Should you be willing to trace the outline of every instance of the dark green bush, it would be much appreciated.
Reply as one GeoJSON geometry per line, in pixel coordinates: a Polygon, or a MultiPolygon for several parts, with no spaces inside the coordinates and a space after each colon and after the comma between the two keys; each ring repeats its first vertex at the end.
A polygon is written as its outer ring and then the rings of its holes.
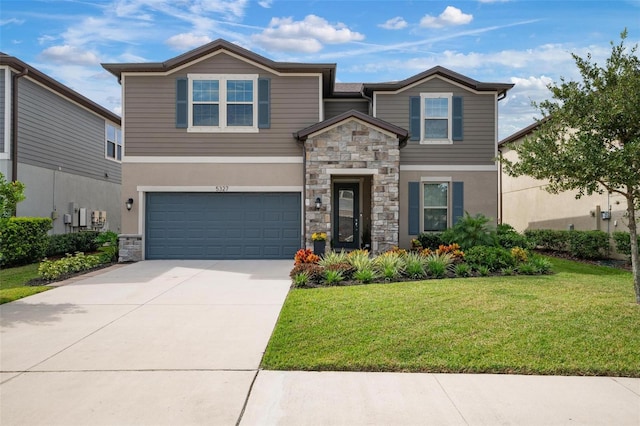
{"type": "Polygon", "coordinates": [[[607,256],[610,248],[609,243],[609,237],[607,233],[602,231],[565,231],[569,233],[569,253],[574,256],[583,259],[595,259],[607,256]]]}
{"type": "Polygon", "coordinates": [[[453,227],[448,229],[443,233],[442,238],[446,244],[457,243],[465,250],[471,247],[484,245],[491,246],[496,244],[496,238],[495,225],[492,224],[492,220],[481,214],[471,216],[466,211],[464,217],[459,220],[453,227]]]}
{"type": "MultiPolygon", "coordinates": [[[[617,252],[629,256],[631,255],[631,244],[630,233],[626,232],[617,231],[612,233],[613,240],[614,240],[617,252]]],[[[640,235],[637,239],[638,241],[638,245],[640,248],[640,235]]]]}
{"type": "Polygon", "coordinates": [[[46,254],[47,249],[49,242],[47,233],[52,227],[52,222],[50,218],[10,217],[12,218],[0,220],[0,266],[16,266],[40,261],[46,254]]]}
{"type": "Polygon", "coordinates": [[[107,231],[105,232],[101,232],[95,239],[95,241],[98,245],[98,249],[101,253],[101,260],[105,263],[118,261],[119,247],[118,234],[112,231],[107,231]]]}
{"type": "Polygon", "coordinates": [[[560,251],[569,251],[569,238],[568,231],[554,230],[542,229],[544,230],[527,230],[523,233],[535,247],[545,250],[560,251]]]}
{"type": "Polygon", "coordinates": [[[491,271],[498,271],[505,268],[515,267],[515,261],[509,250],[501,247],[487,246],[474,246],[465,251],[465,261],[475,269],[478,269],[483,266],[487,268],[491,271]]]}
{"type": "Polygon", "coordinates": [[[609,251],[609,239],[608,234],[602,231],[579,231],[575,230],[571,231],[559,230],[528,230],[524,233],[536,247],[547,250],[566,252],[578,258],[585,259],[596,259],[607,255],[609,251]]]}
{"type": "Polygon", "coordinates": [[[96,251],[99,244],[95,241],[100,232],[95,231],[83,231],[83,232],[63,234],[53,235],[49,235],[49,246],[46,253],[47,257],[62,255],[78,252],[84,252],[88,253],[96,251]]]}
{"type": "Polygon", "coordinates": [[[432,250],[436,250],[441,245],[446,245],[442,237],[442,233],[438,232],[434,233],[422,233],[417,236],[417,238],[421,243],[423,248],[428,248],[432,250]]]}
{"type": "Polygon", "coordinates": [[[507,224],[501,224],[497,226],[496,231],[498,245],[507,249],[510,249],[515,247],[519,247],[527,249],[532,247],[532,245],[527,237],[517,232],[511,225],[507,224]]]}

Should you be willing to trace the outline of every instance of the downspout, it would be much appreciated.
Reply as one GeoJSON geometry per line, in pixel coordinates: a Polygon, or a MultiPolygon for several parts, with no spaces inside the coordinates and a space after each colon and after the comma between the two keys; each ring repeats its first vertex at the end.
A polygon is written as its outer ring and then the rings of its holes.
{"type": "Polygon", "coordinates": [[[499,182],[498,180],[499,188],[499,215],[498,224],[502,224],[503,222],[503,205],[502,176],[502,172],[503,168],[502,161],[502,151],[500,147],[498,147],[499,157],[499,177],[498,175],[499,182]]]}
{"type": "Polygon", "coordinates": [[[22,72],[12,75],[12,142],[12,180],[13,182],[17,181],[18,175],[18,103],[18,79],[28,74],[28,68],[24,68],[22,72]]]}
{"type": "Polygon", "coordinates": [[[306,248],[306,234],[307,230],[306,217],[306,209],[307,207],[306,202],[307,196],[306,191],[307,187],[306,170],[306,141],[298,138],[297,134],[294,133],[294,137],[295,137],[302,148],[303,162],[303,174],[302,179],[303,183],[302,200],[302,220],[303,230],[301,238],[301,248],[306,248]]]}
{"type": "Polygon", "coordinates": [[[362,88],[360,91],[361,96],[369,101],[369,106],[368,111],[371,116],[373,115],[373,99],[372,97],[368,97],[364,92],[364,84],[362,88]]]}

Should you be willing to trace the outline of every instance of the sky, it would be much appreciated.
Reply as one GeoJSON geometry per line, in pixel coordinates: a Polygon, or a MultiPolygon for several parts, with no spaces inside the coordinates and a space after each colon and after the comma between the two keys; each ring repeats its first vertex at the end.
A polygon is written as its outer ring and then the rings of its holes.
{"type": "Polygon", "coordinates": [[[337,82],[379,82],[401,80],[439,65],[480,81],[516,84],[499,104],[499,139],[504,138],[534,122],[540,115],[530,103],[550,98],[547,84],[580,78],[571,53],[584,57],[589,53],[595,62],[602,65],[611,51],[610,42],[619,43],[621,32],[626,28],[629,33],[625,44],[632,46],[640,41],[640,0],[557,1],[551,0],[403,1],[292,0],[0,0],[0,51],[15,56],[117,114],[121,112],[121,89],[116,78],[101,67],[100,63],[139,62],[162,62],[221,37],[275,61],[337,63],[337,82]]]}

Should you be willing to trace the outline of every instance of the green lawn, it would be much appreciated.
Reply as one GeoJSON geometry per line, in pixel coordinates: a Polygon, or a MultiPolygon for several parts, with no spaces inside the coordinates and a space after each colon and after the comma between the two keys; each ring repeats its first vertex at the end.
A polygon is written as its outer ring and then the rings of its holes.
{"type": "Polygon", "coordinates": [[[26,283],[33,279],[38,277],[38,268],[39,264],[34,264],[18,267],[8,268],[0,270],[0,304],[6,303],[48,290],[52,287],[46,286],[27,286],[26,283]]]}
{"type": "Polygon", "coordinates": [[[640,306],[635,303],[631,272],[553,259],[555,275],[455,279],[296,290],[290,292],[264,356],[262,367],[266,369],[375,371],[448,372],[640,376],[640,306]]]}

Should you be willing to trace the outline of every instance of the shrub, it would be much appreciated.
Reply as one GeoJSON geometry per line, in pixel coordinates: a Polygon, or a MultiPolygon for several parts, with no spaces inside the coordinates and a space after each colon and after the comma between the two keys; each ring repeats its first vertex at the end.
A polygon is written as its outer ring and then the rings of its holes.
{"type": "Polygon", "coordinates": [[[471,272],[471,267],[466,263],[460,263],[454,266],[454,272],[457,277],[466,277],[470,276],[471,272]]]}
{"type": "MultiPolygon", "coordinates": [[[[631,244],[630,233],[626,232],[617,231],[612,233],[613,240],[614,240],[617,252],[629,256],[631,255],[631,244]]],[[[638,245],[640,248],[640,236],[638,236],[638,245]]]]}
{"type": "Polygon", "coordinates": [[[405,273],[408,277],[413,278],[424,278],[426,274],[425,271],[426,261],[426,257],[423,256],[417,253],[411,253],[407,254],[405,258],[405,273]]]}
{"type": "Polygon", "coordinates": [[[448,253],[443,253],[439,254],[435,253],[426,258],[426,269],[428,273],[432,276],[436,278],[443,278],[450,267],[453,261],[453,255],[448,253]]]}
{"type": "Polygon", "coordinates": [[[510,251],[510,253],[512,257],[516,263],[526,262],[528,260],[528,256],[527,251],[520,247],[513,247],[510,251]]]}
{"type": "Polygon", "coordinates": [[[0,228],[0,266],[15,266],[39,261],[45,256],[48,245],[48,240],[47,233],[52,227],[52,222],[50,218],[44,218],[12,217],[8,219],[3,219],[0,228]]]}
{"type": "Polygon", "coordinates": [[[422,233],[417,236],[417,240],[420,242],[422,247],[426,249],[427,248],[432,250],[436,250],[439,246],[445,244],[444,240],[442,238],[442,233],[438,232],[433,233],[422,233]]]}
{"type": "Polygon", "coordinates": [[[609,252],[609,237],[607,233],[602,231],[566,231],[569,235],[569,253],[574,256],[583,259],[596,259],[606,256],[609,252]]]}
{"type": "Polygon", "coordinates": [[[95,242],[99,245],[98,249],[101,253],[101,257],[103,262],[105,263],[117,261],[118,257],[119,250],[118,239],[118,234],[112,231],[101,232],[95,239],[95,242]]]}
{"type": "Polygon", "coordinates": [[[528,248],[532,248],[529,239],[525,236],[517,232],[511,225],[505,224],[501,224],[497,226],[496,231],[497,243],[502,247],[509,249],[515,247],[528,248]]]}
{"type": "Polygon", "coordinates": [[[530,240],[532,245],[545,250],[560,251],[568,251],[569,243],[569,238],[568,231],[550,230],[526,230],[524,234],[530,240]]]}
{"type": "Polygon", "coordinates": [[[472,217],[465,211],[465,216],[458,221],[455,225],[444,232],[442,237],[445,242],[450,243],[457,243],[465,250],[473,246],[486,245],[490,246],[495,245],[496,239],[495,230],[491,224],[491,220],[482,214],[478,214],[472,217]]]}
{"type": "Polygon", "coordinates": [[[450,254],[453,260],[463,260],[465,255],[463,251],[460,250],[460,246],[456,243],[446,245],[440,245],[435,252],[437,254],[450,254]]]}
{"type": "Polygon", "coordinates": [[[367,267],[369,268],[364,268],[356,270],[353,274],[353,278],[358,281],[364,283],[370,283],[377,278],[377,274],[372,267],[367,267]]]}
{"type": "Polygon", "coordinates": [[[317,264],[320,259],[320,257],[314,254],[312,250],[308,249],[301,249],[297,251],[294,257],[294,265],[298,265],[306,263],[317,264]]]}
{"type": "Polygon", "coordinates": [[[490,271],[488,267],[484,266],[478,266],[477,269],[478,273],[482,276],[488,276],[490,273],[490,271]]]}
{"type": "Polygon", "coordinates": [[[551,261],[541,256],[533,256],[528,263],[528,264],[532,266],[536,273],[541,274],[545,274],[550,273],[552,269],[552,265],[551,261]]]}
{"type": "Polygon", "coordinates": [[[514,268],[510,267],[506,267],[508,268],[502,268],[501,271],[502,275],[507,276],[509,276],[514,275],[515,271],[514,268]]]}
{"type": "Polygon", "coordinates": [[[354,269],[349,263],[345,262],[341,263],[337,263],[324,267],[324,270],[332,270],[341,272],[345,280],[347,280],[351,279],[352,275],[353,275],[354,269]]]}
{"type": "Polygon", "coordinates": [[[398,278],[403,271],[405,262],[402,255],[396,252],[390,251],[380,255],[375,258],[373,263],[374,267],[382,276],[385,280],[389,281],[398,278]]]}
{"type": "Polygon", "coordinates": [[[69,253],[82,252],[93,252],[97,250],[98,244],[95,240],[99,233],[96,231],[82,231],[82,232],[62,234],[52,235],[48,236],[49,242],[46,254],[47,257],[62,255],[69,253]]]}
{"type": "Polygon", "coordinates": [[[509,251],[501,247],[475,246],[467,250],[465,258],[468,263],[476,267],[485,266],[491,271],[497,271],[507,267],[513,267],[515,262],[509,251]]]}
{"type": "Polygon", "coordinates": [[[73,256],[68,254],[63,258],[58,260],[52,261],[46,259],[41,262],[38,269],[38,273],[40,277],[46,280],[53,280],[64,276],[70,274],[91,269],[101,264],[100,256],[94,255],[85,256],[84,253],[78,252],[73,256]]]}
{"type": "Polygon", "coordinates": [[[293,283],[294,287],[298,288],[307,286],[309,284],[310,280],[310,276],[308,272],[307,271],[303,271],[298,273],[293,276],[293,283]]]}
{"type": "Polygon", "coordinates": [[[342,272],[338,270],[333,270],[329,269],[324,271],[324,281],[329,285],[336,285],[340,283],[345,280],[345,278],[342,272]]]}
{"type": "Polygon", "coordinates": [[[294,267],[290,273],[290,277],[295,281],[295,276],[301,273],[305,273],[308,274],[310,282],[319,283],[323,277],[323,273],[324,269],[317,264],[309,263],[302,263],[294,267]]]}
{"type": "Polygon", "coordinates": [[[521,264],[518,268],[518,272],[525,275],[533,275],[538,274],[538,269],[531,261],[526,263],[521,264]]]}
{"type": "Polygon", "coordinates": [[[368,268],[372,268],[372,259],[370,258],[368,250],[354,250],[347,255],[347,259],[350,264],[357,270],[368,268]]]}
{"type": "Polygon", "coordinates": [[[322,259],[319,260],[318,263],[320,266],[327,267],[332,265],[348,263],[347,253],[343,251],[337,252],[331,250],[326,252],[322,259]]]}

